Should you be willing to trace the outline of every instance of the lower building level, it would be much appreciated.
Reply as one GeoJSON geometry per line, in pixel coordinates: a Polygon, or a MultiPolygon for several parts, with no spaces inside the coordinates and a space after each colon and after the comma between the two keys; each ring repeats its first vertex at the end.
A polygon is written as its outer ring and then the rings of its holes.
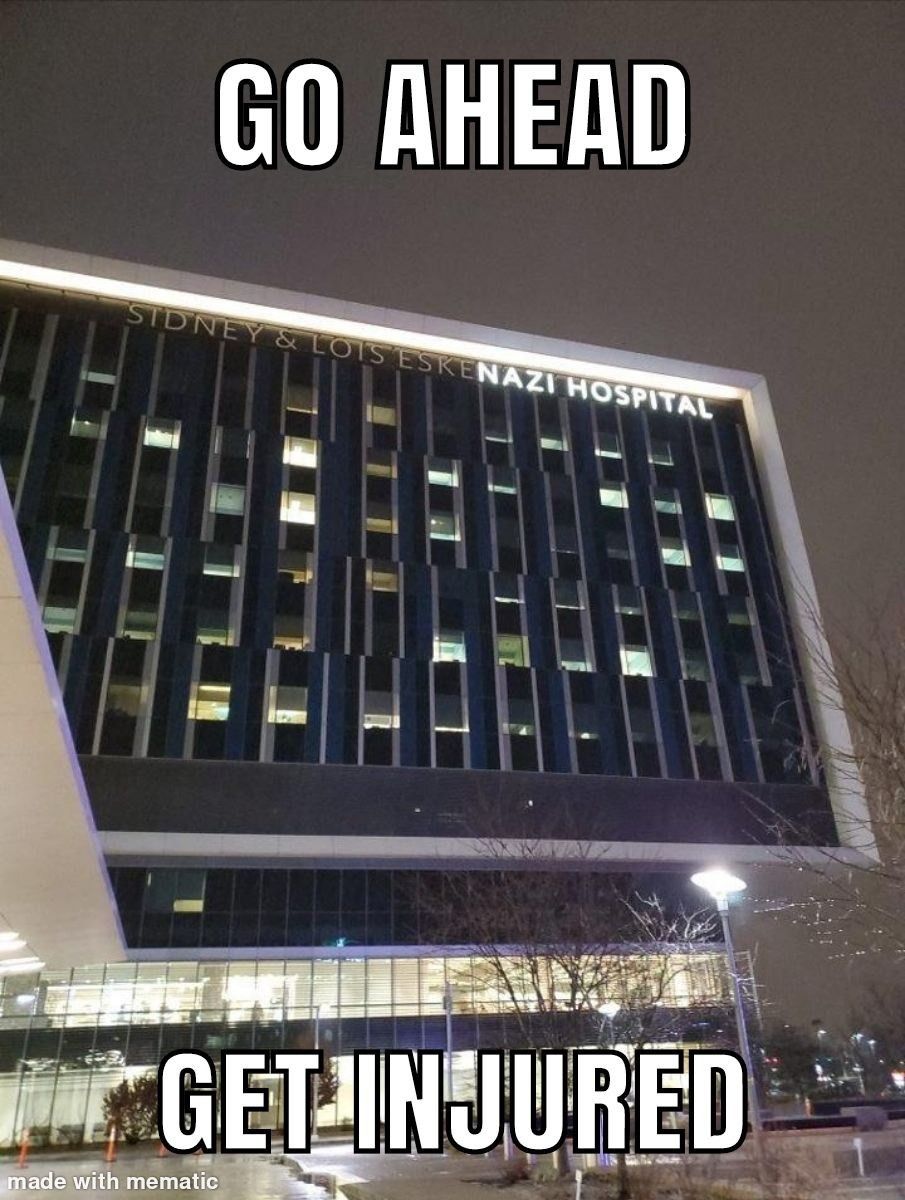
{"type": "MultiPolygon", "coordinates": [[[[474,1095],[476,1049],[524,1045],[524,1020],[533,1016],[528,993],[514,999],[501,984],[498,970],[487,958],[460,950],[396,946],[383,952],[335,951],[335,956],[288,959],[156,961],[118,963],[31,975],[7,976],[0,981],[0,1148],[15,1145],[27,1127],[33,1144],[72,1145],[104,1138],[103,1098],[125,1078],[155,1072],[163,1056],[177,1049],[202,1049],[216,1059],[222,1050],[322,1047],[334,1066],[338,1082],[335,1097],[319,1111],[321,1127],[346,1125],[352,1121],[352,1051],[363,1048],[453,1049],[453,1092],[460,1100],[474,1095]]],[[[636,1039],[634,1009],[647,1002],[658,1011],[649,1037],[654,1044],[692,1047],[731,1040],[733,1027],[724,957],[720,945],[670,955],[669,976],[645,997],[644,979],[654,955],[620,955],[610,994],[599,996],[576,1020],[576,1044],[632,1044],[636,1039]]],[[[269,1112],[256,1118],[276,1128],[281,1124],[281,1099],[277,1078],[267,1081],[273,1090],[269,1112]]],[[[561,1020],[574,1022],[551,965],[549,996],[562,1008],[561,1020]]]]}

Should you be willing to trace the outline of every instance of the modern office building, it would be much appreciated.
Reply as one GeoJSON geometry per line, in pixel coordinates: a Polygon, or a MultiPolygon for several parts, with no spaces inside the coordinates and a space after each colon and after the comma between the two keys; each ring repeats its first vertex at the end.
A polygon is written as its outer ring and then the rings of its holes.
{"type": "MultiPolygon", "coordinates": [[[[451,985],[458,1045],[473,1049],[506,1002],[481,992],[468,949],[430,943],[418,904],[418,879],[488,867],[488,812],[494,838],[586,845],[583,868],[659,875],[667,892],[695,863],[764,861],[776,854],[781,825],[805,846],[850,846],[852,798],[821,773],[819,743],[845,744],[845,724],[815,689],[801,631],[811,580],[766,387],[758,377],[3,242],[0,246],[0,461],[16,523],[5,530],[22,618],[46,631],[44,696],[62,699],[71,732],[71,793],[91,801],[79,835],[101,848],[116,904],[111,909],[98,863],[84,925],[104,932],[103,967],[29,943],[48,970],[0,975],[0,1143],[25,1124],[91,1134],[101,1096],[117,1071],[146,1069],[174,1045],[246,1045],[315,1021],[337,1054],[358,1045],[444,1045],[443,997],[451,985]],[[110,950],[113,917],[121,923],[122,954],[110,950]]],[[[720,965],[703,946],[676,984],[676,1006],[722,1005],[720,965]]],[[[28,778],[12,791],[0,775],[6,822],[29,822],[28,778]]],[[[0,879],[0,915],[14,910],[0,879]]]]}

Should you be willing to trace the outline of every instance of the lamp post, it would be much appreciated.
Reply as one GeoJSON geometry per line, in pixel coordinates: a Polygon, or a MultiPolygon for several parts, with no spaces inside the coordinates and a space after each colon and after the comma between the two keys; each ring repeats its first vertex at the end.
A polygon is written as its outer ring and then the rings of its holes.
{"type": "MultiPolygon", "coordinates": [[[[312,1131],[311,1138],[312,1142],[318,1138],[319,1085],[319,1075],[315,1075],[314,1080],[314,1103],[312,1115],[312,1131]]],[[[314,1009],[314,1048],[316,1051],[320,1049],[320,1016],[321,1006],[317,1005],[314,1009]]]]}
{"type": "Polygon", "coordinates": [[[609,1029],[609,1040],[612,1045],[614,1033],[614,1020],[621,1008],[620,1004],[613,1000],[608,1000],[598,1006],[598,1012],[606,1019],[609,1029]]]}
{"type": "Polygon", "coordinates": [[[713,868],[694,874],[690,881],[709,894],[715,902],[721,921],[724,946],[732,985],[739,1046],[748,1074],[750,1116],[753,1130],[759,1135],[762,1128],[757,1089],[743,1001],[729,919],[729,897],[745,890],[747,885],[744,881],[721,868],[713,868]]]}
{"type": "Polygon", "coordinates": [[[449,980],[446,980],[444,988],[443,1005],[445,1014],[446,1034],[446,1083],[447,1099],[451,1101],[453,1097],[453,1040],[452,1017],[453,1005],[452,986],[449,980]]]}

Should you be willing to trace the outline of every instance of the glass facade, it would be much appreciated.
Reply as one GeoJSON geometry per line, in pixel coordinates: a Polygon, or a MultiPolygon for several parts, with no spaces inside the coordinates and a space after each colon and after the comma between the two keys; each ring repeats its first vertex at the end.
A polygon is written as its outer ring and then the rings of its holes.
{"type": "MultiPolygon", "coordinates": [[[[477,1048],[519,1045],[510,1002],[474,956],[437,956],[415,952],[408,955],[256,961],[191,961],[114,965],[0,980],[0,1148],[14,1145],[23,1128],[30,1128],[32,1145],[74,1143],[104,1139],[102,1097],[124,1077],[155,1071],[162,1056],[176,1049],[200,1049],[218,1059],[219,1050],[306,1047],[317,1041],[337,1066],[340,1084],[336,1100],[321,1116],[322,1125],[349,1124],[352,1113],[352,1050],[359,1048],[446,1048],[445,992],[451,995],[456,1098],[473,1097],[477,1048]]],[[[669,993],[664,998],[677,1037],[691,1045],[720,1039],[724,1025],[732,1029],[727,1012],[728,986],[720,953],[686,954],[670,976],[669,993]]],[[[277,1127],[281,1119],[281,1095],[273,1078],[272,1111],[257,1121],[277,1127]]],[[[627,972],[646,970],[643,960],[628,960],[627,972]]]]}
{"type": "Polygon", "coordinates": [[[0,452],[79,752],[84,755],[464,768],[756,783],[821,784],[741,407],[714,404],[712,420],[561,395],[534,394],[430,372],[366,365],[344,358],[129,325],[125,309],[95,311],[53,294],[10,294],[1,316],[0,452]]]}

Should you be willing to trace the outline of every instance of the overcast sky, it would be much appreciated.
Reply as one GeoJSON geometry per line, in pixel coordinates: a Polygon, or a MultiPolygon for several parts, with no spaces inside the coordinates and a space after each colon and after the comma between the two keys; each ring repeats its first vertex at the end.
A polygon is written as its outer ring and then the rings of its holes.
{"type": "Polygon", "coordinates": [[[807,4],[285,3],[4,3],[0,14],[0,235],[33,242],[632,350],[757,371],[768,379],[821,599],[837,613],[901,590],[905,569],[905,421],[902,392],[904,295],[905,107],[902,82],[905,6],[894,4],[807,4]],[[562,58],[567,79],[573,58],[614,58],[622,70],[628,57],[678,60],[690,77],[692,134],[687,161],[672,171],[374,172],[383,71],[387,58],[562,58]],[[278,75],[297,58],[326,58],[341,71],[345,94],[345,143],[340,161],[325,171],[229,171],[217,157],[213,132],[214,79],[223,63],[247,56],[267,61],[278,75]]]}

